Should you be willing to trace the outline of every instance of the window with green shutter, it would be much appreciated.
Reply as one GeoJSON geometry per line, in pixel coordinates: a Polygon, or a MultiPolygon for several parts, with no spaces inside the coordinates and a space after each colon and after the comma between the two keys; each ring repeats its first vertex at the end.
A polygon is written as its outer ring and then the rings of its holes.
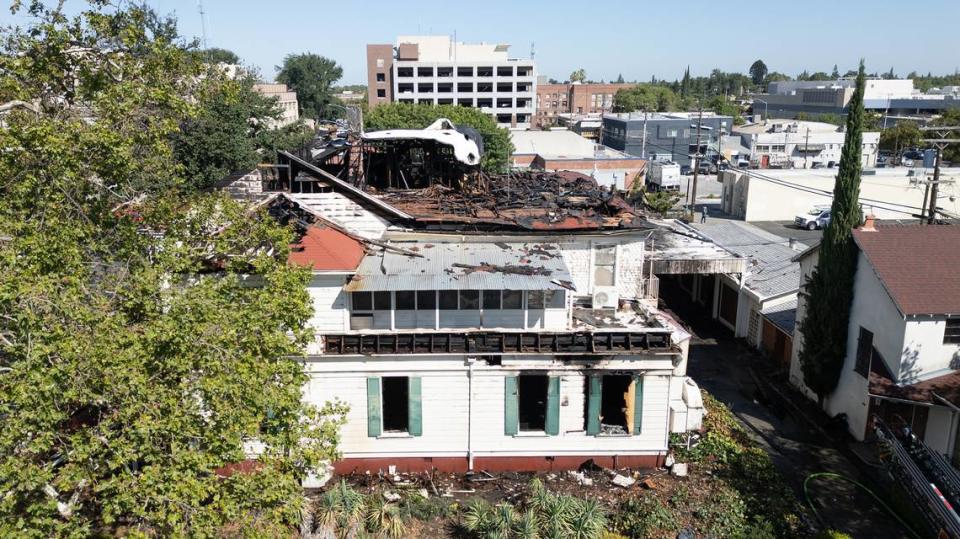
{"type": "Polygon", "coordinates": [[[408,408],[409,419],[408,431],[411,436],[422,436],[422,413],[421,390],[421,377],[409,377],[409,386],[408,397],[409,401],[408,408]]]}
{"type": "Polygon", "coordinates": [[[376,377],[367,378],[367,415],[368,437],[378,437],[381,433],[381,411],[380,388],[380,378],[376,377]]]}
{"type": "Polygon", "coordinates": [[[560,401],[560,377],[549,377],[547,393],[545,429],[546,434],[551,435],[558,435],[560,430],[559,425],[560,401]]]}
{"type": "Polygon", "coordinates": [[[638,435],[642,433],[643,417],[643,398],[645,377],[641,375],[636,375],[633,377],[634,385],[634,389],[633,424],[633,435],[638,435]]]}
{"type": "Polygon", "coordinates": [[[587,404],[586,433],[589,435],[598,435],[600,432],[600,416],[602,393],[602,377],[599,375],[589,375],[587,378],[587,404]]]}
{"type": "Polygon", "coordinates": [[[504,379],[505,384],[504,401],[504,431],[505,435],[514,435],[518,433],[519,422],[518,421],[518,376],[506,376],[504,379]]]}

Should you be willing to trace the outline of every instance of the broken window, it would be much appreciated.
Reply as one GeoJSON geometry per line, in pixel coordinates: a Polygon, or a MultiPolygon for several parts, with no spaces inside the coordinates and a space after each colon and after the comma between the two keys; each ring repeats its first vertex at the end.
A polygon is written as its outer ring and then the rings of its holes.
{"type": "Polygon", "coordinates": [[[459,293],[459,308],[462,310],[478,310],[480,307],[480,294],[479,290],[461,290],[459,293]]]}
{"type": "Polygon", "coordinates": [[[616,284],[615,272],[616,252],[616,245],[597,245],[595,249],[595,263],[594,284],[597,286],[612,286],[616,284]]]}
{"type": "Polygon", "coordinates": [[[545,296],[544,291],[528,291],[528,299],[527,308],[532,310],[537,309],[545,309],[545,296]]]}
{"type": "Polygon", "coordinates": [[[498,290],[483,290],[483,309],[488,310],[497,310],[501,309],[501,292],[498,290]]]}
{"type": "Polygon", "coordinates": [[[540,375],[520,375],[518,379],[518,418],[520,431],[544,431],[546,426],[548,376],[540,375]]]}
{"type": "Polygon", "coordinates": [[[417,291],[417,310],[435,310],[436,306],[436,295],[435,291],[431,290],[429,291],[417,291]]]}
{"type": "Polygon", "coordinates": [[[458,307],[458,291],[454,290],[441,290],[439,293],[439,310],[456,310],[458,307]]]}
{"type": "Polygon", "coordinates": [[[383,432],[408,432],[409,426],[409,377],[383,377],[382,382],[382,408],[383,432]]]}
{"type": "Polygon", "coordinates": [[[522,303],[523,299],[523,295],[522,291],[510,290],[504,290],[502,296],[502,303],[503,309],[511,309],[518,310],[523,308],[522,303]]]}
{"type": "Polygon", "coordinates": [[[351,295],[351,303],[353,311],[368,311],[373,310],[373,300],[371,292],[353,292],[351,295]]]}
{"type": "Polygon", "coordinates": [[[396,310],[415,310],[416,306],[416,293],[413,291],[395,291],[396,310]]]}
{"type": "Polygon", "coordinates": [[[389,310],[392,308],[391,301],[391,292],[387,291],[378,291],[373,293],[374,310],[389,310]]]}
{"type": "Polygon", "coordinates": [[[604,375],[602,379],[601,404],[600,416],[601,426],[601,434],[619,434],[624,435],[630,432],[632,425],[628,423],[628,411],[633,411],[633,404],[632,377],[624,375],[604,375]]]}

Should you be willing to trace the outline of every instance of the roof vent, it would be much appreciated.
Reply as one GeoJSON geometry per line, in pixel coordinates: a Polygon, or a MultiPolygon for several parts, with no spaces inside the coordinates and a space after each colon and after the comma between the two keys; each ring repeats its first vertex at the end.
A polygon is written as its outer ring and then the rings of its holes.
{"type": "Polygon", "coordinates": [[[861,227],[861,231],[876,232],[877,230],[875,226],[875,217],[872,213],[865,215],[865,221],[861,227]]]}

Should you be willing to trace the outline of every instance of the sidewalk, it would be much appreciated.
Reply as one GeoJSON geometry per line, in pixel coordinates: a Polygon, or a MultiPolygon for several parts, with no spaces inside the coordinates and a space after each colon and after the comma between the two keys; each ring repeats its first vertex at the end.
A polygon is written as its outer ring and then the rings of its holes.
{"type": "MultiPolygon", "coordinates": [[[[750,369],[755,353],[734,340],[730,332],[706,316],[703,310],[682,299],[662,282],[661,295],[669,308],[688,324],[694,336],[691,343],[688,373],[703,388],[725,403],[753,434],[758,442],[771,456],[776,467],[788,480],[800,499],[804,501],[802,485],[808,475],[818,472],[832,472],[869,484],[855,465],[826,439],[812,429],[795,421],[786,410],[764,400],[750,369]]],[[[897,522],[890,516],[868,495],[848,483],[834,480],[816,479],[810,483],[810,495],[820,515],[830,528],[840,530],[856,538],[897,538],[908,537],[897,522]]]]}

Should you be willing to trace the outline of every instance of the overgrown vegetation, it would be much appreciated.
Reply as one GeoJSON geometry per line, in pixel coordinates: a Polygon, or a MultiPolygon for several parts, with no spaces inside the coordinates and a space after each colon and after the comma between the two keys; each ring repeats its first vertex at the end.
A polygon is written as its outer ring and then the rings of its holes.
{"type": "Polygon", "coordinates": [[[499,127],[491,116],[475,108],[450,105],[431,105],[421,104],[391,103],[377,106],[364,117],[366,130],[379,130],[405,128],[412,129],[421,129],[427,127],[439,118],[446,118],[452,121],[455,125],[472,127],[480,133],[483,141],[483,154],[481,160],[482,170],[489,172],[501,172],[506,170],[513,149],[508,130],[499,127]]]}

